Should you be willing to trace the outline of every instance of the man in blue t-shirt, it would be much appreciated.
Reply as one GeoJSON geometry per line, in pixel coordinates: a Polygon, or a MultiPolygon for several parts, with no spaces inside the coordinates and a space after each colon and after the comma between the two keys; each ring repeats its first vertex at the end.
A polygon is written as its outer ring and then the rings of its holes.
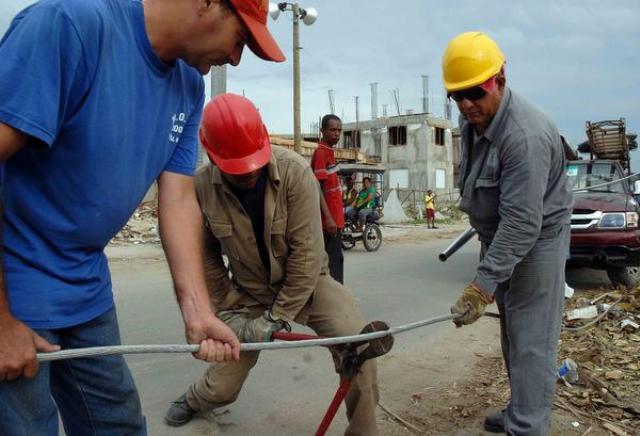
{"type": "Polygon", "coordinates": [[[0,288],[0,424],[3,434],[58,434],[57,404],[67,435],[146,434],[137,391],[121,355],[37,365],[36,352],[120,343],[107,260],[102,250],[130,216],[154,180],[158,180],[159,216],[161,234],[184,322],[187,342],[201,345],[196,357],[208,361],[239,359],[239,343],[232,331],[213,314],[204,281],[200,243],[202,223],[193,183],[197,149],[197,130],[204,100],[203,74],[213,65],[238,64],[245,44],[264,60],[283,61],[284,57],[266,28],[267,0],[204,0],[181,2],[170,0],[44,0],[18,13],[0,43],[0,160],[4,165],[3,176],[0,288]]]}

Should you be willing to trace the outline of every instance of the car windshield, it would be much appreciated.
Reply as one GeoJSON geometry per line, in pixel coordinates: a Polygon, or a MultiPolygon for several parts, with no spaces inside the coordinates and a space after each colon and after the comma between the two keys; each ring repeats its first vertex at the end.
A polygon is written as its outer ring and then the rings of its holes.
{"type": "Polygon", "coordinates": [[[613,163],[569,163],[567,166],[567,177],[573,190],[584,189],[595,192],[603,192],[626,193],[624,182],[615,183],[605,186],[598,186],[612,181],[622,178],[619,170],[613,163]],[[593,186],[595,189],[588,189],[593,186]]]}

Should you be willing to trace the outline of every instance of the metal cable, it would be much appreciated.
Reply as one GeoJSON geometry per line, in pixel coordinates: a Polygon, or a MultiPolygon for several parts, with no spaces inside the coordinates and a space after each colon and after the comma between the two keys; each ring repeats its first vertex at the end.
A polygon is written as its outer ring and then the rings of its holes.
{"type": "MultiPolygon", "coordinates": [[[[454,315],[443,315],[436,317],[422,320],[394,327],[388,330],[356,335],[288,342],[275,342],[245,343],[241,344],[241,351],[261,351],[326,346],[362,342],[409,331],[421,327],[454,319],[454,315]]],[[[37,360],[42,362],[77,358],[84,357],[123,354],[178,353],[193,353],[199,350],[199,344],[160,344],[158,345],[125,345],[94,347],[71,349],[48,353],[37,353],[37,360]]]]}

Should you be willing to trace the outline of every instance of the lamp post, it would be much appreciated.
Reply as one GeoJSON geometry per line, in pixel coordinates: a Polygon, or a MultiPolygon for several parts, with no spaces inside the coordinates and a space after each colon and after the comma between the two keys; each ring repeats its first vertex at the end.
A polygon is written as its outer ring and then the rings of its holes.
{"type": "Polygon", "coordinates": [[[300,115],[301,109],[300,84],[300,58],[299,25],[300,19],[306,25],[311,25],[316,21],[318,14],[317,10],[311,7],[304,9],[297,3],[280,2],[276,4],[272,3],[269,4],[269,14],[275,22],[282,11],[291,11],[293,15],[293,87],[294,131],[294,150],[301,155],[302,152],[301,117],[300,115]]]}

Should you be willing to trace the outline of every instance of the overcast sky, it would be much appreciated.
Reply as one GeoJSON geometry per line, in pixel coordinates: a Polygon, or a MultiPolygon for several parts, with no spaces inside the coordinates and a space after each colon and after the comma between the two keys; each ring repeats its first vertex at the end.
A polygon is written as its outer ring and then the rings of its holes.
{"type": "MultiPolygon", "coordinates": [[[[301,7],[315,7],[320,15],[313,26],[301,25],[302,107],[302,127],[305,132],[329,109],[327,90],[335,89],[336,113],[347,121],[355,120],[354,96],[360,96],[360,120],[370,118],[370,82],[379,82],[379,115],[385,103],[391,115],[395,110],[390,91],[398,87],[402,111],[421,109],[422,75],[430,76],[430,111],[437,115],[443,114],[444,93],[441,83],[441,57],[448,40],[460,32],[472,30],[483,30],[497,41],[506,56],[508,84],[554,118],[560,130],[574,146],[585,139],[584,121],[626,117],[629,131],[640,132],[640,0],[539,0],[535,1],[473,0],[394,0],[305,0],[301,7]]],[[[270,132],[290,133],[292,129],[292,25],[290,13],[283,13],[277,21],[269,20],[269,26],[288,58],[287,62],[280,64],[262,62],[246,49],[240,66],[228,69],[228,92],[244,93],[259,106],[270,132]]],[[[12,16],[32,1],[10,0],[0,3],[0,33],[4,33],[12,16]]]]}

